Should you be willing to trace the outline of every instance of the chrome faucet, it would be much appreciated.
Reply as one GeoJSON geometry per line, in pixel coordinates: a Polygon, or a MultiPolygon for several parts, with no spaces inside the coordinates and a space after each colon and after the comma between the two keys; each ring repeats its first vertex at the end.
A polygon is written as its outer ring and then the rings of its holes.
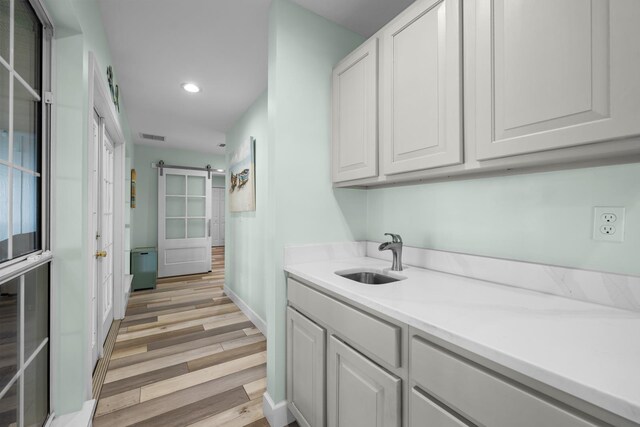
{"type": "Polygon", "coordinates": [[[402,250],[403,244],[401,236],[397,234],[385,233],[385,235],[391,236],[392,240],[391,242],[386,242],[379,245],[379,251],[387,250],[391,250],[393,255],[392,267],[391,270],[394,271],[403,271],[402,260],[402,250]]]}

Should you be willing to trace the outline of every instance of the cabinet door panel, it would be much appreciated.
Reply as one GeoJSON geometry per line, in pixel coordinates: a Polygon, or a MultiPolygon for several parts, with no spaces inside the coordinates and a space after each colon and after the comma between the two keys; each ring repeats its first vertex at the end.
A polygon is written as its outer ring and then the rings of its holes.
{"type": "Polygon", "coordinates": [[[287,399],[291,409],[301,426],[314,426],[319,427],[324,426],[325,394],[325,331],[320,327],[291,308],[287,308],[287,399]]]}
{"type": "Polygon", "coordinates": [[[640,62],[638,49],[627,40],[640,38],[640,29],[628,16],[640,17],[640,3],[634,0],[568,0],[560,2],[552,0],[479,0],[476,11],[476,97],[477,157],[482,160],[573,146],[640,134],[640,78],[640,62]]]}
{"type": "Polygon", "coordinates": [[[387,372],[331,335],[328,352],[327,401],[328,427],[399,427],[401,411],[401,380],[387,372]]]}
{"type": "Polygon", "coordinates": [[[333,73],[333,128],[332,145],[333,181],[338,182],[377,176],[377,123],[377,94],[378,46],[377,39],[374,38],[359,48],[338,64],[333,73]]]}
{"type": "Polygon", "coordinates": [[[456,164],[462,162],[460,41],[460,9],[459,0],[423,0],[410,7],[384,30],[383,69],[384,96],[382,100],[383,118],[384,174],[390,174],[456,164]]]}

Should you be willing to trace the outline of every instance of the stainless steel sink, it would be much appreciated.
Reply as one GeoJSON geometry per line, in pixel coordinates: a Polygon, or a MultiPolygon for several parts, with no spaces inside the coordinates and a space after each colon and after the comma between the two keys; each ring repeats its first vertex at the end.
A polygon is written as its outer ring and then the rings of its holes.
{"type": "Polygon", "coordinates": [[[336,272],[336,274],[342,277],[361,283],[371,285],[379,285],[398,281],[403,279],[398,278],[375,272],[367,271],[360,271],[356,272],[336,272]]]}

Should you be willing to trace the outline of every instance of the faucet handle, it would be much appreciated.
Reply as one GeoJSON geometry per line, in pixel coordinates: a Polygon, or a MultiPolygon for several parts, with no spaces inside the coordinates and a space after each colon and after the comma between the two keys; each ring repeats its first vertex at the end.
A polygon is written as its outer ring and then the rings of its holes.
{"type": "Polygon", "coordinates": [[[401,236],[398,234],[389,233],[385,233],[385,235],[391,236],[393,244],[394,243],[403,243],[402,240],[401,236]]]}

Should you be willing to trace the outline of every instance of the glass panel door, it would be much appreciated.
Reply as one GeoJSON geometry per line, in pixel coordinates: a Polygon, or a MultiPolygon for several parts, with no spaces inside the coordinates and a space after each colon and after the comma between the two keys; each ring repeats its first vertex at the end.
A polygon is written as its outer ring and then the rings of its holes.
{"type": "Polygon", "coordinates": [[[210,271],[211,267],[210,244],[211,240],[209,223],[211,218],[211,181],[207,172],[172,168],[162,168],[162,173],[158,175],[159,184],[158,189],[159,210],[158,225],[159,264],[158,269],[159,277],[198,273],[210,271]]]}

